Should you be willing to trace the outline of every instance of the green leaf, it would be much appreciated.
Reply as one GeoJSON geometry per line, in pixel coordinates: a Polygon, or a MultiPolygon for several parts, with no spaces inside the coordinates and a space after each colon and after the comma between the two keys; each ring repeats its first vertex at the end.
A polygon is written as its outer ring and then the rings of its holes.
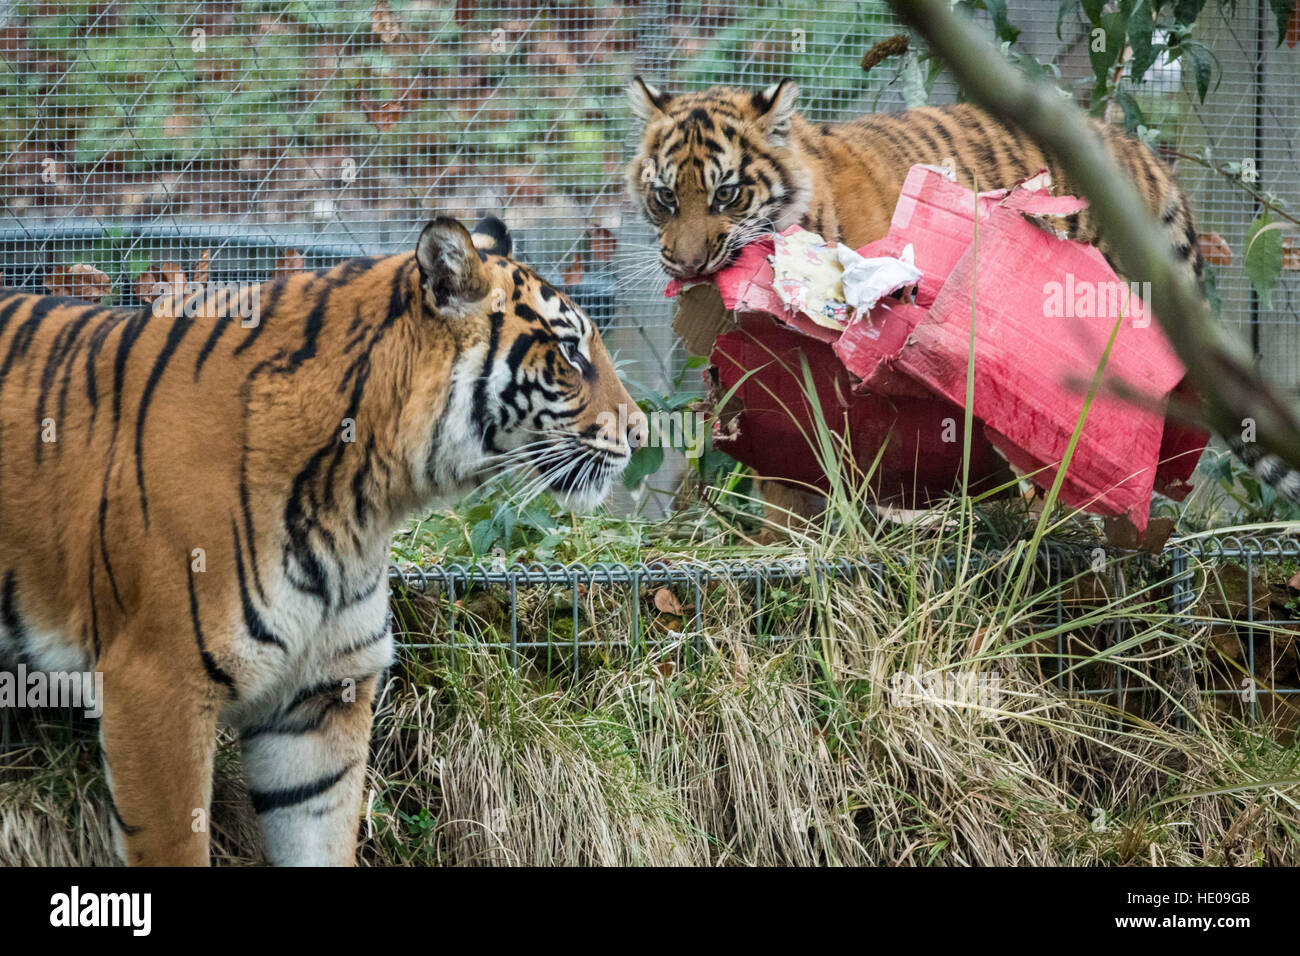
{"type": "Polygon", "coordinates": [[[1283,260],[1283,248],[1282,223],[1273,221],[1272,215],[1266,214],[1254,220],[1248,232],[1244,263],[1245,269],[1254,289],[1265,309],[1273,309],[1272,292],[1281,275],[1283,260]]]}
{"type": "Polygon", "coordinates": [[[497,537],[495,521],[485,520],[477,523],[471,531],[470,542],[472,553],[476,556],[488,554],[497,537]]]}
{"type": "Polygon", "coordinates": [[[1277,25],[1277,44],[1279,47],[1285,38],[1290,17],[1294,7],[1294,0],[1268,0],[1275,16],[1277,25]]]}
{"type": "Polygon", "coordinates": [[[991,16],[995,32],[999,40],[1013,43],[1022,32],[1010,22],[1007,15],[1007,8],[1005,0],[983,0],[983,6],[991,16]]]}
{"type": "Polygon", "coordinates": [[[1152,42],[1154,27],[1154,14],[1148,0],[1140,0],[1128,22],[1128,40],[1133,52],[1130,64],[1131,78],[1134,83],[1140,83],[1144,75],[1155,61],[1158,50],[1152,42]]]}
{"type": "Polygon", "coordinates": [[[1078,9],[1079,5],[1078,0],[1060,0],[1058,8],[1058,15],[1056,29],[1057,39],[1064,39],[1061,31],[1064,22],[1067,15],[1078,9]]]}
{"type": "Polygon", "coordinates": [[[1139,127],[1145,125],[1145,119],[1139,104],[1135,98],[1125,90],[1117,89],[1113,96],[1113,100],[1122,109],[1126,132],[1131,135],[1135,134],[1139,127]]]}
{"type": "Polygon", "coordinates": [[[1100,20],[1104,4],[1104,0],[1082,0],[1081,6],[1085,14],[1090,22],[1095,25],[1100,25],[1100,20]]]}
{"type": "Polygon", "coordinates": [[[924,106],[927,102],[927,95],[918,59],[915,53],[910,51],[905,57],[901,69],[901,87],[905,106],[909,108],[924,106]]]}
{"type": "Polygon", "coordinates": [[[1200,44],[1196,43],[1184,43],[1178,47],[1178,51],[1185,60],[1190,60],[1195,79],[1199,100],[1203,103],[1207,94],[1213,67],[1213,57],[1209,50],[1200,44]]]}
{"type": "Polygon", "coordinates": [[[1124,47],[1126,24],[1123,14],[1118,12],[1101,14],[1099,27],[1103,32],[1102,36],[1095,38],[1090,36],[1088,40],[1089,57],[1093,71],[1103,92],[1109,88],[1109,71],[1124,47]]]}
{"type": "Polygon", "coordinates": [[[645,479],[658,471],[662,465],[664,457],[664,449],[657,445],[647,445],[635,450],[623,474],[624,485],[630,489],[637,489],[645,479]]]}

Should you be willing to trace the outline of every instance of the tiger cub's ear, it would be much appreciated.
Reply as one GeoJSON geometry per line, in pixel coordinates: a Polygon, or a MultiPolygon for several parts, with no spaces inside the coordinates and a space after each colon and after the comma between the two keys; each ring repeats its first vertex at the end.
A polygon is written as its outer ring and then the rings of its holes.
{"type": "Polygon", "coordinates": [[[415,259],[421,272],[423,286],[432,297],[433,303],[438,311],[458,312],[486,296],[490,290],[487,273],[470,233],[457,220],[446,217],[438,217],[426,225],[418,240],[415,259]]]}
{"type": "Polygon", "coordinates": [[[784,143],[790,131],[795,105],[799,92],[798,86],[789,79],[783,79],[764,90],[751,95],[752,106],[759,120],[764,124],[771,139],[778,144],[784,143]]]}
{"type": "Polygon", "coordinates": [[[673,98],[671,94],[647,83],[641,76],[637,75],[629,87],[628,92],[630,104],[634,114],[644,122],[648,122],[657,116],[661,115],[669,102],[673,98]]]}
{"type": "Polygon", "coordinates": [[[488,254],[509,257],[513,249],[513,242],[505,223],[493,216],[487,216],[480,220],[474,227],[472,231],[472,241],[477,249],[488,254]]]}

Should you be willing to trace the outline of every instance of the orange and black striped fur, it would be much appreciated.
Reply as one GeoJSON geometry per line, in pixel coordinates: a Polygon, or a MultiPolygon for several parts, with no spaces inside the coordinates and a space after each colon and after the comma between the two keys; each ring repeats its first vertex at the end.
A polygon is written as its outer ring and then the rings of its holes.
{"type": "Polygon", "coordinates": [[[232,725],[242,737],[243,765],[273,862],[290,864],[353,863],[374,695],[393,653],[386,572],[391,534],[411,511],[507,469],[535,469],[539,479],[585,503],[602,499],[630,456],[629,438],[607,424],[633,407],[591,322],[578,306],[510,256],[505,226],[488,219],[473,236],[455,220],[437,219],[425,228],[414,253],[349,260],[327,271],[294,275],[259,286],[260,315],[245,323],[218,292],[141,311],[99,307],[66,298],[0,293],[0,656],[42,670],[102,672],[101,733],[121,854],[131,864],[208,864],[207,824],[217,723],[232,725]]]}
{"type": "MultiPolygon", "coordinates": [[[[709,274],[731,262],[745,244],[762,235],[796,224],[854,248],[885,236],[906,175],[913,164],[947,165],[964,187],[985,190],[1009,188],[1044,169],[1050,172],[1054,190],[1074,192],[1058,160],[1042,151],[1029,137],[970,104],[918,108],[892,114],[872,114],[839,124],[811,124],[795,110],[798,88],[787,79],[757,92],[721,87],[673,96],[636,78],[628,91],[634,112],[644,125],[639,147],[626,172],[632,199],[658,231],[661,265],[668,274],[685,279],[709,274]]],[[[1189,205],[1168,168],[1150,150],[1115,127],[1098,122],[1094,125],[1111,155],[1138,190],[1150,212],[1166,230],[1175,255],[1199,283],[1205,267],[1189,205]]],[[[1300,476],[1275,458],[1229,438],[1229,443],[1264,479],[1294,500],[1300,500],[1300,476]]],[[[1095,243],[1104,254],[1108,250],[1088,211],[1050,223],[1074,239],[1095,243]]]]}

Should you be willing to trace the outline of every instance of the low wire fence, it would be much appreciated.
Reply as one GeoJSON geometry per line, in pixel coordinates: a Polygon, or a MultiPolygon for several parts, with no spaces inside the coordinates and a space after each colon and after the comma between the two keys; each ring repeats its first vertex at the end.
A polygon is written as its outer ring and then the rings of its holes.
{"type": "MultiPolygon", "coordinates": [[[[594,652],[605,666],[620,654],[626,661],[656,654],[698,669],[715,648],[714,631],[725,616],[729,628],[742,620],[746,641],[775,651],[796,641],[816,639],[816,600],[834,601],[837,589],[898,587],[900,570],[925,577],[932,591],[950,584],[961,569],[987,575],[987,588],[1006,587],[1005,554],[979,553],[964,561],[954,554],[918,564],[906,558],[811,560],[803,559],[523,565],[449,563],[389,570],[400,662],[425,654],[445,655],[452,668],[467,651],[504,654],[512,667],[577,680],[594,652]],[[737,605],[747,603],[749,613],[737,616],[737,605]],[[804,608],[802,615],[789,613],[794,603],[804,608]]],[[[1042,631],[1051,637],[1029,648],[1045,675],[1063,694],[1097,698],[1122,711],[1182,720],[1202,702],[1230,707],[1251,723],[1266,718],[1288,728],[1300,723],[1300,579],[1300,537],[1217,536],[1174,543],[1157,555],[1053,543],[1038,553],[1030,582],[1042,631]],[[1152,638],[1129,596],[1169,608],[1170,638],[1192,638],[1203,658],[1161,671],[1154,679],[1182,684],[1153,690],[1152,674],[1137,680],[1132,661],[1152,638]],[[1086,647],[1064,624],[1087,614],[1098,623],[1086,647]]],[[[0,707],[0,752],[25,744],[8,708],[0,707]]],[[[42,719],[71,726],[82,719],[75,713],[49,710],[42,719]]]]}
{"type": "MultiPolygon", "coordinates": [[[[727,585],[715,608],[725,606],[734,620],[734,602],[748,602],[748,635],[759,644],[779,644],[811,635],[780,631],[772,608],[790,588],[833,596],[835,588],[887,587],[905,561],[852,559],[743,561],[498,565],[452,563],[389,571],[396,604],[415,594],[433,602],[433,615],[422,615],[421,634],[408,633],[400,646],[408,653],[430,650],[446,653],[454,665],[458,647],[508,653],[512,666],[541,650],[546,668],[563,668],[576,677],[582,671],[584,650],[598,648],[630,655],[686,654],[697,667],[710,647],[710,599],[715,589],[727,585]],[[549,592],[543,622],[520,623],[523,591],[549,592]],[[472,598],[498,593],[484,614],[472,598]],[[428,628],[430,619],[442,625],[439,634],[428,628]]],[[[1126,612],[1124,598],[1140,587],[1154,600],[1165,602],[1179,630],[1206,632],[1209,667],[1201,669],[1198,690],[1213,697],[1236,698],[1253,722],[1263,711],[1290,709],[1290,698],[1300,692],[1300,539],[1282,536],[1256,537],[1220,536],[1173,544],[1157,555],[1111,552],[1098,548],[1054,544],[1038,554],[1031,585],[1040,596],[1047,630],[1055,630],[1052,646],[1038,650],[1057,687],[1070,693],[1107,697],[1124,710],[1131,695],[1147,692],[1134,684],[1122,655],[1108,652],[1132,643],[1140,619],[1126,612]],[[1109,633],[1103,648],[1074,648],[1062,625],[1086,608],[1095,615],[1100,607],[1109,633]]],[[[951,581],[962,561],[944,556],[921,569],[937,588],[951,581]]],[[[1003,555],[980,554],[966,567],[991,572],[987,586],[998,589],[1007,583],[998,565],[1003,555]]]]}

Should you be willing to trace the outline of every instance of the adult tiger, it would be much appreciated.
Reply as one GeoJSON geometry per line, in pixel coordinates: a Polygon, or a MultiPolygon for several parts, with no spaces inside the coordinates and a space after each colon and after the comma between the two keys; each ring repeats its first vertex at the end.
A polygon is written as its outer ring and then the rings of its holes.
{"type": "Polygon", "coordinates": [[[486,219],[473,235],[452,218],[428,223],[413,253],[349,260],[327,271],[294,275],[259,286],[257,322],[243,321],[222,291],[143,311],[96,307],[74,299],[7,292],[0,299],[0,650],[36,669],[103,672],[102,732],[119,852],[132,864],[208,864],[206,825],[218,720],[234,725],[241,737],[244,769],[274,863],[352,864],[377,677],[393,656],[386,572],[391,534],[410,511],[506,468],[533,466],[540,480],[583,503],[601,500],[630,457],[630,434],[614,434],[633,406],[590,319],[571,300],[510,256],[511,240],[500,222],[486,219]]]}
{"type": "MultiPolygon", "coordinates": [[[[632,199],[658,231],[660,264],[669,275],[687,280],[710,274],[731,262],[743,246],[758,236],[797,224],[855,248],[885,235],[909,167],[919,163],[949,166],[966,188],[1008,188],[1046,168],[1059,190],[1073,191],[1058,161],[1038,148],[1027,136],[971,104],[912,109],[892,114],[872,114],[839,124],[811,124],[795,110],[798,88],[786,79],[758,92],[717,86],[700,92],[672,95],[636,77],[629,90],[632,109],[644,126],[636,154],[625,170],[632,199]]],[[[1199,283],[1205,264],[1188,202],[1168,169],[1150,150],[1115,127],[1098,122],[1094,125],[1111,155],[1138,190],[1149,212],[1165,227],[1175,256],[1199,283]]],[[[1300,503],[1300,475],[1277,458],[1227,435],[1228,444],[1262,478],[1292,500],[1300,503]]],[[[1109,251],[1087,209],[1061,221],[1068,237],[1097,244],[1102,253],[1109,251]]],[[[764,495],[780,508],[808,514],[809,502],[766,482],[764,495]]]]}

